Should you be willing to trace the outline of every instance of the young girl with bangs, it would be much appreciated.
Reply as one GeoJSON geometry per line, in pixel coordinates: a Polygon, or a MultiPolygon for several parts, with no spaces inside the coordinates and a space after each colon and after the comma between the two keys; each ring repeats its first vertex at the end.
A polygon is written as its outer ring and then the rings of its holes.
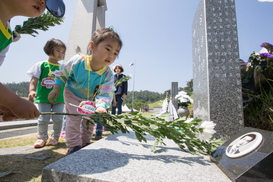
{"type": "MultiPolygon", "coordinates": [[[[75,55],[67,62],[61,66],[59,75],[56,78],[54,88],[47,98],[52,102],[58,98],[59,94],[59,90],[63,84],[66,84],[64,92],[65,108],[68,113],[77,114],[79,109],[73,106],[88,105],[93,107],[94,111],[102,113],[106,112],[106,110],[111,104],[113,96],[113,90],[114,78],[110,66],[115,60],[119,53],[122,46],[122,42],[118,34],[111,28],[100,28],[93,33],[91,40],[88,46],[89,54],[85,56],[81,55],[75,55]]],[[[66,136],[66,145],[68,148],[67,155],[75,152],[79,150],[83,147],[89,144],[92,137],[94,125],[89,126],[89,130],[87,130],[86,122],[85,121],[81,123],[81,118],[70,115],[66,115],[66,122],[65,130],[66,136]],[[79,128],[82,123],[82,129],[79,128]]]]}

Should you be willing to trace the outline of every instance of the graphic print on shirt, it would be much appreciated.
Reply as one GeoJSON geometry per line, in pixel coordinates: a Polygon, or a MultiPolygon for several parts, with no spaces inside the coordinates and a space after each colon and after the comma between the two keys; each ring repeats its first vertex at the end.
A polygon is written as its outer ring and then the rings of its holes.
{"type": "Polygon", "coordinates": [[[52,77],[47,77],[42,80],[41,85],[47,87],[45,88],[50,89],[54,86],[55,82],[55,78],[54,80],[56,73],[57,75],[59,71],[57,70],[53,71],[48,75],[52,77]]]}

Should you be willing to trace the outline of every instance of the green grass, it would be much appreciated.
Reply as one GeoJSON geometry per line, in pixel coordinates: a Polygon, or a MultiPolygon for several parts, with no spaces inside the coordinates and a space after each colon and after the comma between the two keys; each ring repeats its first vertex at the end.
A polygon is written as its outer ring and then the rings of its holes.
{"type": "MultiPolygon", "coordinates": [[[[20,155],[0,155],[0,172],[12,171],[14,173],[0,178],[0,182],[7,182],[5,181],[12,182],[41,182],[43,168],[56,161],[66,156],[67,149],[65,143],[66,142],[65,138],[60,138],[59,142],[57,146],[47,146],[43,147],[51,150],[42,151],[38,151],[30,154],[20,155]],[[37,154],[50,155],[50,158],[46,159],[47,160],[40,161],[33,159],[27,159],[26,157],[30,155],[39,155],[37,154]]],[[[30,134],[30,135],[14,137],[15,138],[1,139],[0,142],[0,149],[6,148],[17,147],[29,145],[33,145],[37,139],[37,134],[30,134]]],[[[109,131],[105,131],[102,136],[105,137],[111,133],[109,131]]],[[[98,140],[94,140],[94,135],[93,138],[90,142],[92,144],[98,140]]],[[[52,131],[53,130],[49,131],[49,135],[51,135],[52,131]]]]}
{"type": "Polygon", "coordinates": [[[164,100],[161,100],[156,102],[149,104],[148,103],[149,109],[153,109],[155,107],[162,107],[163,101],[164,100]]]}

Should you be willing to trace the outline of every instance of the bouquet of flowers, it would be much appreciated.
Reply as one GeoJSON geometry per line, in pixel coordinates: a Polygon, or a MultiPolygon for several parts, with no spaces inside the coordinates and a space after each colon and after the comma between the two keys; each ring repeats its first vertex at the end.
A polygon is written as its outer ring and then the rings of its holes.
{"type": "Polygon", "coordinates": [[[147,133],[154,137],[155,141],[153,146],[151,150],[154,152],[156,151],[156,146],[160,143],[165,145],[163,139],[166,138],[172,140],[183,150],[190,153],[195,154],[209,154],[212,152],[224,142],[219,139],[210,139],[215,132],[214,128],[215,124],[211,121],[206,121],[202,122],[202,120],[193,118],[186,120],[179,118],[169,121],[169,113],[161,114],[160,116],[146,117],[142,116],[142,114],[137,112],[130,113],[126,113],[119,115],[113,115],[106,113],[99,113],[95,112],[95,113],[91,115],[87,114],[80,114],[58,113],[40,113],[43,114],[52,114],[71,115],[83,118],[87,123],[87,128],[90,124],[95,125],[94,121],[101,123],[105,127],[113,134],[122,132],[123,133],[129,133],[128,128],[131,128],[135,133],[136,138],[141,142],[143,141],[147,142],[145,136],[147,133]]]}
{"type": "Polygon", "coordinates": [[[188,94],[184,91],[180,91],[175,97],[177,100],[178,98],[178,106],[184,107],[188,107],[192,102],[193,104],[193,101],[189,95],[186,95],[188,94]]]}
{"type": "Polygon", "coordinates": [[[122,83],[123,82],[127,81],[132,78],[132,75],[130,74],[127,76],[123,77],[115,82],[114,86],[120,86],[122,83]]]}
{"type": "Polygon", "coordinates": [[[256,72],[264,73],[273,67],[273,45],[265,42],[260,45],[264,48],[262,53],[258,53],[254,52],[250,55],[248,62],[243,62],[243,60],[240,60],[244,63],[241,65],[242,77],[242,83],[243,85],[247,84],[253,80],[256,72]]]}

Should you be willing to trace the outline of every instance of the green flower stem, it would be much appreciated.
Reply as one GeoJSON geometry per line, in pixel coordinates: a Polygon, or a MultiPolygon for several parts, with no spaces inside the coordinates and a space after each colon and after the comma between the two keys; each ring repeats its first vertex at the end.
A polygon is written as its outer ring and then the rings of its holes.
{"type": "Polygon", "coordinates": [[[82,114],[56,113],[40,113],[43,114],[68,115],[72,115],[78,117],[82,117],[87,123],[87,127],[95,122],[99,122],[105,127],[113,134],[122,132],[123,133],[129,133],[127,128],[131,128],[135,133],[136,138],[141,142],[147,142],[146,135],[149,134],[155,138],[154,144],[151,149],[154,153],[156,151],[155,147],[160,143],[164,144],[163,139],[168,139],[172,140],[184,151],[189,152],[193,154],[209,154],[215,150],[219,146],[223,143],[221,140],[211,140],[210,143],[200,141],[200,140],[196,135],[200,130],[199,125],[202,120],[198,119],[194,119],[189,123],[185,123],[185,119],[178,118],[172,121],[168,121],[169,113],[162,114],[158,117],[143,117],[140,113],[136,112],[130,113],[124,113],[120,115],[113,115],[106,113],[97,113],[96,111],[94,115],[82,114]],[[179,128],[178,130],[175,128],[179,128]]]}

